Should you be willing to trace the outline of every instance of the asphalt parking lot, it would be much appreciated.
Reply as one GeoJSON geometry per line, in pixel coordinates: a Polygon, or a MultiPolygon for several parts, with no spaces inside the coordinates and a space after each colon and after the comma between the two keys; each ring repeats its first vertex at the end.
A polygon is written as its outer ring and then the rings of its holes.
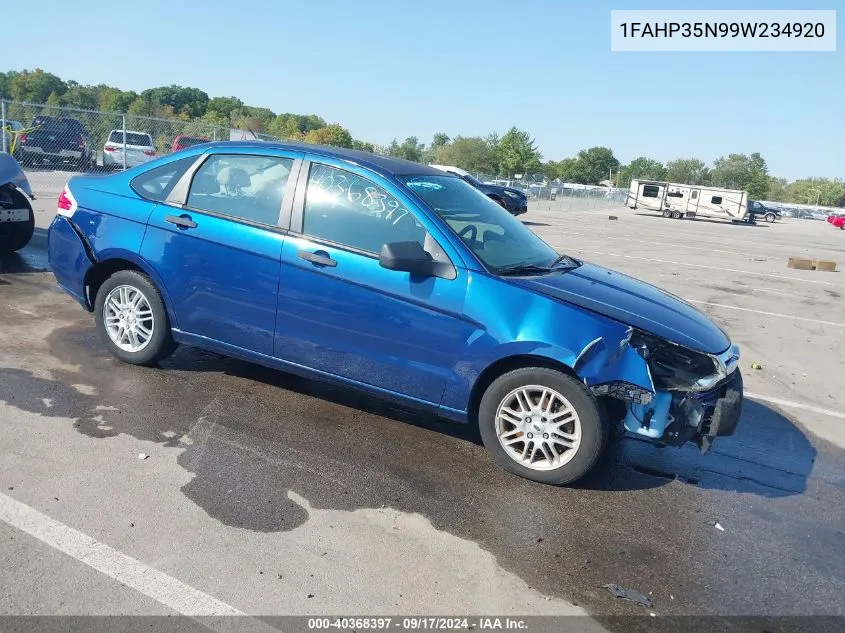
{"type": "MultiPolygon", "coordinates": [[[[788,256],[828,258],[845,265],[845,234],[822,222],[794,220],[751,226],[667,219],[622,208],[578,210],[566,201],[535,203],[523,221],[559,250],[640,277],[692,302],[713,317],[741,347],[747,401],[738,431],[702,458],[694,447],[660,449],[630,438],[615,445],[601,471],[571,488],[553,488],[518,479],[496,468],[469,429],[369,400],[361,395],[184,347],[156,369],[125,366],[108,355],[98,340],[91,318],[56,287],[46,265],[43,229],[21,255],[2,260],[0,282],[0,614],[215,614],[232,612],[256,615],[311,614],[589,614],[614,631],[633,627],[632,620],[603,620],[603,616],[646,615],[845,616],[845,392],[842,388],[845,333],[844,273],[789,270],[788,256]],[[611,582],[650,596],[650,609],[614,597],[600,586],[611,582]],[[108,546],[109,556],[96,558],[99,545],[108,546]]],[[[49,200],[38,204],[37,225],[44,229],[53,215],[49,200]]]]}

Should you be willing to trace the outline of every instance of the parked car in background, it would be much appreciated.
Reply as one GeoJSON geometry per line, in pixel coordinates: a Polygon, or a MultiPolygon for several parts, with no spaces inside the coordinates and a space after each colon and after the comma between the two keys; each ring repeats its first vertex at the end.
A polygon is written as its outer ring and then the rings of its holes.
{"type": "Polygon", "coordinates": [[[836,214],[836,216],[829,220],[832,225],[837,228],[845,229],[845,214],[836,214]]]}
{"type": "Polygon", "coordinates": [[[566,484],[586,474],[597,462],[613,432],[626,431],[643,440],[676,447],[692,441],[705,453],[717,436],[732,435],[740,418],[743,395],[738,348],[705,314],[679,298],[623,274],[558,253],[512,215],[464,179],[418,163],[358,151],[288,142],[220,142],[161,157],[126,174],[72,176],[59,196],[48,238],[49,264],[60,286],[93,315],[104,346],[120,361],[152,366],[184,343],[282,370],[362,390],[369,395],[416,407],[477,428],[493,459],[510,472],[548,484],[566,484]]]}
{"type": "Polygon", "coordinates": [[[30,127],[35,129],[21,135],[19,141],[21,162],[25,167],[42,163],[57,164],[67,164],[81,172],[95,164],[95,155],[90,136],[84,126],[79,120],[68,117],[54,117],[39,115],[34,118],[30,127]]]}
{"type": "Polygon", "coordinates": [[[782,211],[774,207],[768,206],[761,202],[757,201],[748,201],[748,213],[754,215],[756,219],[764,219],[766,222],[771,223],[782,216],[782,211]]]}
{"type": "Polygon", "coordinates": [[[124,147],[124,130],[111,130],[103,149],[103,167],[109,169],[120,169],[133,167],[147,162],[155,158],[156,152],[153,140],[149,133],[127,130],[124,147]]]}
{"type": "Polygon", "coordinates": [[[520,189],[494,184],[490,184],[482,183],[465,170],[453,166],[433,165],[432,163],[431,167],[457,176],[495,201],[513,215],[516,216],[526,213],[528,209],[528,202],[526,193],[520,189]]]}
{"type": "Polygon", "coordinates": [[[211,142],[212,139],[201,137],[178,135],[173,140],[171,144],[171,151],[178,151],[200,144],[211,142]]]}

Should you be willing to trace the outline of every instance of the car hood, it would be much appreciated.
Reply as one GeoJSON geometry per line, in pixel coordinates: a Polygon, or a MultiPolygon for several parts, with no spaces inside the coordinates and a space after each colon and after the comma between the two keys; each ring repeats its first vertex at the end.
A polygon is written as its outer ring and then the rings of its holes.
{"type": "Polygon", "coordinates": [[[537,276],[511,277],[510,281],[546,295],[595,312],[699,352],[718,354],[729,347],[730,341],[726,334],[703,313],[682,300],[656,287],[623,274],[593,264],[586,263],[575,269],[537,276]]]}

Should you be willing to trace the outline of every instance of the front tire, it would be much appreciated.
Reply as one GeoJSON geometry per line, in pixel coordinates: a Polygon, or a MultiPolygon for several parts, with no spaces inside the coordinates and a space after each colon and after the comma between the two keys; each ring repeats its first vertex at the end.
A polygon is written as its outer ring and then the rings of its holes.
{"type": "Polygon", "coordinates": [[[774,223],[776,218],[775,214],[773,213],[768,213],[765,215],[765,219],[767,223],[774,223]]]}
{"type": "Polygon", "coordinates": [[[539,367],[527,367],[508,372],[495,380],[484,393],[478,411],[479,430],[483,443],[495,461],[506,470],[531,480],[552,485],[563,485],[573,482],[587,474],[597,462],[607,442],[608,426],[595,399],[580,382],[556,370],[539,367]]]}
{"type": "Polygon", "coordinates": [[[164,303],[159,292],[146,275],[135,270],[123,270],[115,273],[106,280],[98,290],[95,305],[95,317],[98,330],[103,341],[111,353],[123,362],[139,365],[151,365],[170,355],[176,348],[164,303]]]}

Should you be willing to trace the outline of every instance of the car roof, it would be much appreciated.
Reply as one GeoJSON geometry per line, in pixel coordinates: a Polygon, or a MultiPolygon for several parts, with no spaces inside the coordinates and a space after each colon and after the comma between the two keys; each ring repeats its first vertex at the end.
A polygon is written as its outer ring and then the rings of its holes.
{"type": "Polygon", "coordinates": [[[247,148],[252,147],[265,149],[270,148],[302,152],[313,155],[349,161],[382,173],[386,175],[398,176],[407,175],[425,175],[454,177],[445,172],[423,164],[398,158],[357,150],[328,146],[317,145],[293,141],[274,142],[260,141],[219,141],[206,144],[205,147],[218,149],[233,148],[247,148]]]}

